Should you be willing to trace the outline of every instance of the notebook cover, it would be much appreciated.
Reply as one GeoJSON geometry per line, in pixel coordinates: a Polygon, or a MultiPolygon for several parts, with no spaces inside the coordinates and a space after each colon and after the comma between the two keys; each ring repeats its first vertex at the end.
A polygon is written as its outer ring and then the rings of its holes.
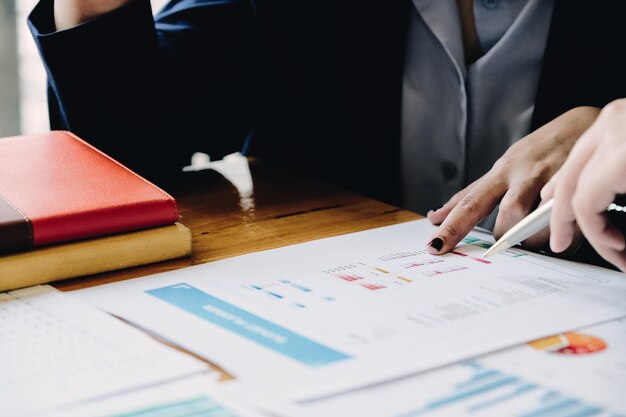
{"type": "Polygon", "coordinates": [[[149,229],[78,241],[53,245],[18,253],[0,256],[0,292],[73,278],[148,264],[187,256],[191,255],[192,239],[190,230],[180,223],[168,225],[149,229]]]}
{"type": "Polygon", "coordinates": [[[0,252],[22,250],[49,244],[94,237],[174,223],[179,217],[177,205],[174,199],[162,190],[71,133],[64,131],[53,131],[42,134],[10,137],[0,139],[0,252]]]}

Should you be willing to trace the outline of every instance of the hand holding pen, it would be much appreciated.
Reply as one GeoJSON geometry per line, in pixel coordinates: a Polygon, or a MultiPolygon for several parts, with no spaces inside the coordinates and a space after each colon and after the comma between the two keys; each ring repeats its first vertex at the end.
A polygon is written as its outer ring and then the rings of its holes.
{"type": "Polygon", "coordinates": [[[542,199],[554,198],[554,206],[551,218],[551,249],[555,252],[561,252],[570,243],[575,221],[594,249],[607,260],[622,270],[626,270],[626,244],[623,231],[610,222],[607,217],[605,211],[619,194],[626,194],[626,100],[622,99],[613,102],[605,107],[596,121],[583,135],[573,149],[564,165],[542,191],[542,199]]]}
{"type": "Polygon", "coordinates": [[[562,167],[542,190],[541,197],[546,203],[507,232],[485,255],[496,252],[504,248],[520,242],[530,235],[550,224],[550,245],[553,252],[563,252],[572,242],[576,223],[596,251],[607,260],[622,270],[626,272],[626,243],[623,226],[626,225],[623,199],[626,192],[626,99],[615,101],[604,108],[597,120],[580,138],[562,167]],[[616,213],[615,221],[609,220],[610,213],[616,213]],[[619,228],[616,223],[622,223],[619,228]]]}

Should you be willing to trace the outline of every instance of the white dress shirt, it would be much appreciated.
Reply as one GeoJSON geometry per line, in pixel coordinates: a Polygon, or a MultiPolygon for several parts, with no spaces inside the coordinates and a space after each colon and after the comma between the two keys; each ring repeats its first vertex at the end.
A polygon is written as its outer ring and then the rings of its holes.
{"type": "Polygon", "coordinates": [[[553,7],[553,0],[474,0],[474,12],[478,36],[484,54],[467,68],[465,62],[459,12],[455,0],[413,0],[414,6],[411,12],[403,86],[401,156],[405,200],[404,206],[422,214],[445,203],[452,195],[488,171],[511,144],[529,133],[535,98],[553,7]]]}

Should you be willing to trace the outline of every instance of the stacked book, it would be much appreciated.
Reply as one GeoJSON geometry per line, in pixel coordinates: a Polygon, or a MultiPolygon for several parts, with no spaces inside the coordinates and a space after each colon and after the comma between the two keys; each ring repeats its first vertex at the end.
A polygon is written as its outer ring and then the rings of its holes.
{"type": "Polygon", "coordinates": [[[8,290],[187,256],[191,253],[191,232],[179,222],[179,213],[176,201],[164,191],[71,133],[63,131],[52,131],[45,134],[0,138],[0,292],[8,290]]]}

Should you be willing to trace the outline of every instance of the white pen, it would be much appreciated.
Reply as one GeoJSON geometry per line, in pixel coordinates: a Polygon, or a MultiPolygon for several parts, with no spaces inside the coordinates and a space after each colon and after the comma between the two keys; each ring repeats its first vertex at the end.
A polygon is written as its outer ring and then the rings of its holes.
{"type": "MultiPolygon", "coordinates": [[[[552,199],[528,215],[509,230],[493,245],[482,255],[483,258],[509,248],[525,240],[546,227],[550,225],[550,220],[553,204],[552,199]]],[[[620,213],[626,213],[625,196],[621,195],[606,209],[608,213],[615,213],[621,216],[620,213]]]]}
{"type": "Polygon", "coordinates": [[[546,227],[550,225],[550,220],[553,203],[552,199],[528,215],[509,230],[493,245],[482,255],[483,258],[509,248],[523,241],[546,227]]]}

